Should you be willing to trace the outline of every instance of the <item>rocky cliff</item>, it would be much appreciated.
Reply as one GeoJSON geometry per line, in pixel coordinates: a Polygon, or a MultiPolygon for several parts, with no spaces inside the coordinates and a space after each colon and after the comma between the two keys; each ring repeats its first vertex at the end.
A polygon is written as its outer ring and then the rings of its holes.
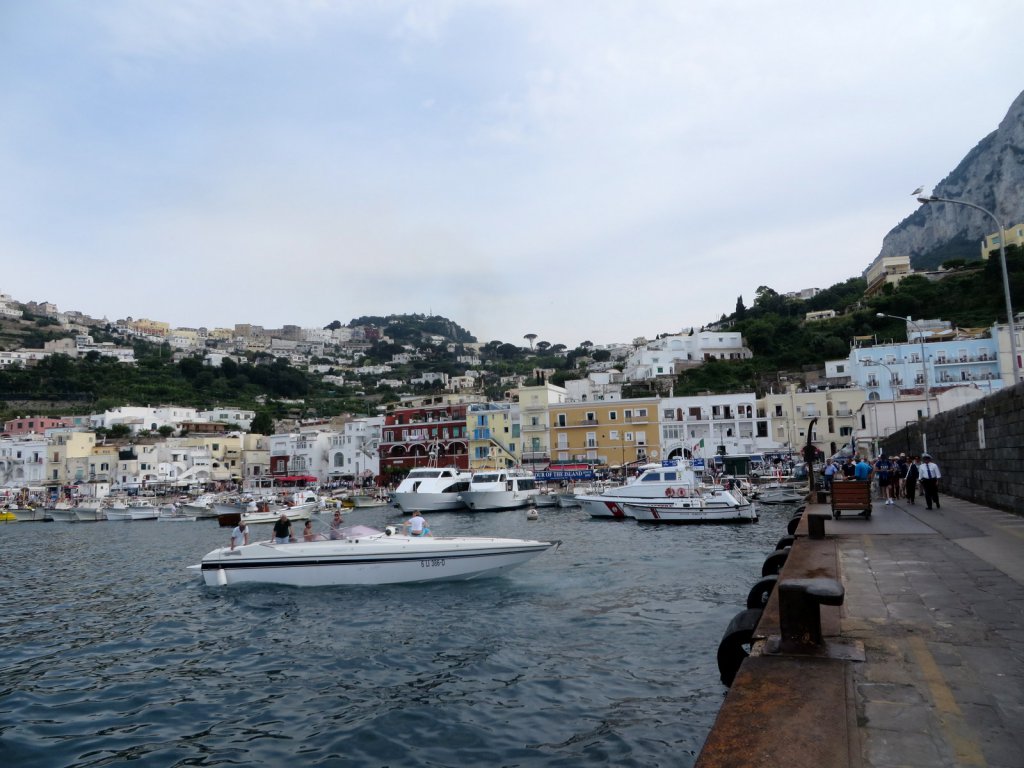
{"type": "MultiPolygon", "coordinates": [[[[1024,222],[1024,91],[1015,100],[998,128],[979,142],[949,175],[936,185],[933,192],[936,196],[969,201],[995,213],[1005,227],[1024,222]]],[[[880,256],[910,255],[912,266],[917,269],[936,267],[948,258],[980,258],[980,244],[984,236],[995,231],[995,224],[984,213],[962,206],[936,203],[922,206],[890,231],[884,238],[880,256]]]]}

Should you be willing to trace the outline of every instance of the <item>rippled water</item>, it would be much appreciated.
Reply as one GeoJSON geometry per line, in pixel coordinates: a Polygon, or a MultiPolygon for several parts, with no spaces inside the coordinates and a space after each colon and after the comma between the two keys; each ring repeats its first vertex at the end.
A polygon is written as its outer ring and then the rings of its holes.
{"type": "MultiPolygon", "coordinates": [[[[467,583],[304,590],[278,587],[206,588],[187,566],[229,538],[214,522],[61,524],[19,523],[0,525],[4,585],[0,605],[0,766],[105,766],[136,759],[146,766],[284,765],[325,766],[691,766],[723,699],[715,655],[719,640],[787,524],[789,511],[766,510],[757,525],[665,527],[589,519],[578,510],[542,511],[540,521],[528,522],[522,512],[428,515],[435,533],[562,539],[564,545],[496,578],[467,583]]],[[[378,524],[396,517],[393,509],[351,513],[348,521],[378,524]]]]}

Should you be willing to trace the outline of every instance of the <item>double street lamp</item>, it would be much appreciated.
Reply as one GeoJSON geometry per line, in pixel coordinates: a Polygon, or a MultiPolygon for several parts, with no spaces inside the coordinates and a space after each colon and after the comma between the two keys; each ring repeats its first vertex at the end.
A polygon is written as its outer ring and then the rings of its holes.
{"type": "Polygon", "coordinates": [[[1004,243],[1005,237],[1005,231],[1001,222],[994,213],[978,205],[966,201],[939,197],[935,195],[917,197],[918,202],[923,204],[940,203],[948,203],[968,207],[979,211],[989,216],[996,225],[999,239],[1000,260],[1010,342],[1010,348],[1012,360],[1013,383],[1017,384],[1020,380],[1020,366],[1017,352],[1014,317],[1012,307],[1004,243]]]}
{"type": "MultiPolygon", "coordinates": [[[[926,356],[924,342],[924,332],[920,325],[914,321],[909,317],[904,318],[889,314],[878,312],[875,317],[884,318],[890,318],[905,321],[908,325],[912,325],[917,329],[919,341],[921,349],[921,361],[925,400],[926,419],[930,419],[931,415],[930,406],[930,388],[926,363],[926,356]]],[[[927,441],[926,430],[922,430],[922,441],[923,453],[927,453],[927,441]]]]}

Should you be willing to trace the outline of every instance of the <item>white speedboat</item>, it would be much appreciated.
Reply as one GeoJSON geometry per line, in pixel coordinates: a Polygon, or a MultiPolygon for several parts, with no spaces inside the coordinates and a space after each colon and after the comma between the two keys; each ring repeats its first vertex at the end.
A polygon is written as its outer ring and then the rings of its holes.
{"type": "Polygon", "coordinates": [[[281,503],[264,500],[259,501],[251,500],[245,503],[229,504],[219,502],[214,504],[220,527],[233,527],[242,519],[248,524],[259,524],[272,523],[278,520],[282,513],[286,513],[291,521],[309,519],[313,514],[322,510],[326,503],[314,492],[293,495],[288,503],[281,503]]]}
{"type": "Polygon", "coordinates": [[[186,514],[195,516],[200,519],[217,517],[218,514],[214,506],[221,498],[218,494],[204,494],[185,502],[181,505],[186,514]]]}
{"type": "Polygon", "coordinates": [[[626,518],[632,516],[625,503],[644,503],[654,501],[669,501],[674,499],[701,498],[704,506],[710,509],[725,509],[748,508],[752,505],[734,485],[701,486],[697,483],[695,474],[685,462],[678,461],[671,465],[649,464],[644,466],[640,475],[625,485],[608,488],[598,495],[576,495],[576,502],[593,517],[606,518],[626,518]]]}
{"type": "Polygon", "coordinates": [[[475,472],[471,477],[469,489],[461,494],[462,502],[473,511],[511,510],[527,506],[539,493],[533,474],[519,470],[502,469],[490,471],[475,472]]]}
{"type": "Polygon", "coordinates": [[[464,580],[493,575],[514,567],[559,544],[555,542],[498,538],[410,536],[390,526],[383,531],[363,526],[354,526],[343,530],[342,539],[276,544],[261,542],[232,549],[221,548],[208,553],[194,569],[200,570],[205,583],[211,587],[245,583],[267,583],[296,586],[369,585],[464,580]]]}
{"type": "Polygon", "coordinates": [[[412,469],[392,495],[393,502],[405,512],[418,511],[442,511],[464,509],[465,505],[459,496],[469,490],[472,474],[454,467],[426,467],[412,469]]]}
{"type": "Polygon", "coordinates": [[[387,506],[391,503],[390,493],[389,495],[386,490],[382,489],[374,494],[353,494],[346,500],[351,502],[351,506],[355,508],[365,508],[387,506]]]}
{"type": "Polygon", "coordinates": [[[755,507],[750,504],[734,507],[710,507],[700,495],[668,500],[632,501],[623,504],[627,515],[633,517],[640,523],[683,524],[706,523],[726,523],[757,522],[758,516],[755,507]]]}

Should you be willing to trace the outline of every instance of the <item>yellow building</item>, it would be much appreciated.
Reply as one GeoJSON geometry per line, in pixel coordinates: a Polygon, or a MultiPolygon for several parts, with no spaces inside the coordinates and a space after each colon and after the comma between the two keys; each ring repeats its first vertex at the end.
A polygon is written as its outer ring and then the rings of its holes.
{"type": "Polygon", "coordinates": [[[130,327],[140,334],[152,336],[167,337],[170,331],[170,327],[169,323],[146,319],[147,318],[140,318],[129,323],[130,327]]]}
{"type": "Polygon", "coordinates": [[[1024,245],[1024,224],[1017,224],[1004,229],[1001,238],[999,233],[993,233],[985,236],[981,245],[981,259],[986,260],[993,254],[998,256],[1001,244],[1005,246],[1015,245],[1019,247],[1024,245]]]}
{"type": "Polygon", "coordinates": [[[642,398],[625,400],[554,404],[549,407],[552,463],[569,462],[584,462],[612,467],[628,466],[660,459],[659,398],[642,398]]]}
{"type": "Polygon", "coordinates": [[[912,274],[909,256],[878,256],[863,273],[867,286],[864,296],[871,296],[881,291],[885,285],[890,284],[895,286],[904,278],[912,274]]]}
{"type": "Polygon", "coordinates": [[[779,445],[798,451],[806,444],[811,420],[817,418],[811,433],[811,442],[828,457],[833,455],[843,447],[851,444],[857,424],[857,413],[866,398],[866,392],[862,389],[846,388],[817,391],[802,391],[792,384],[785,393],[767,395],[757,402],[759,414],[769,418],[774,433],[770,436],[779,445]]]}
{"type": "Polygon", "coordinates": [[[476,403],[468,405],[466,413],[466,434],[469,438],[468,447],[470,470],[476,470],[506,468],[520,465],[522,460],[522,443],[520,435],[519,409],[510,403],[476,403]]]}
{"type": "Polygon", "coordinates": [[[78,482],[86,482],[89,478],[89,467],[96,438],[95,433],[90,431],[82,432],[64,428],[56,428],[45,432],[49,441],[47,460],[46,484],[50,486],[63,485],[78,482]]]}
{"type": "Polygon", "coordinates": [[[522,386],[511,391],[510,398],[519,405],[521,437],[522,445],[521,454],[524,466],[531,469],[545,469],[551,461],[550,407],[565,402],[567,398],[567,390],[554,384],[543,383],[538,385],[522,386]]]}

